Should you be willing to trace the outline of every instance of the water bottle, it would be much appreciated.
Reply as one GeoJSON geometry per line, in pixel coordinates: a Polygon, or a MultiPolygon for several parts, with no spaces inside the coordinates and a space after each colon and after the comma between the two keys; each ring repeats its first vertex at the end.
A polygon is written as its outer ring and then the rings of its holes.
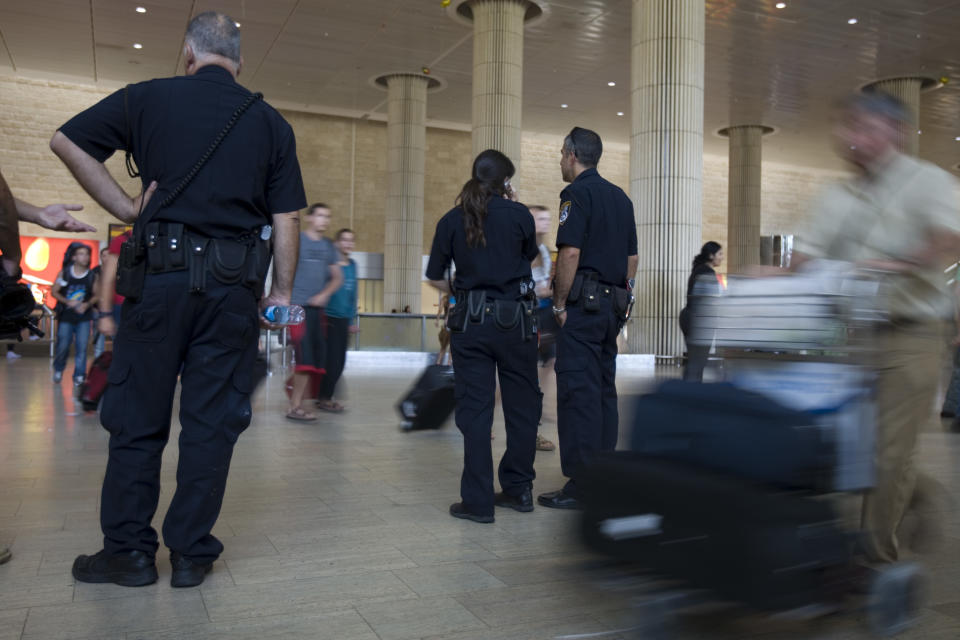
{"type": "Polygon", "coordinates": [[[304,321],[305,317],[305,311],[300,305],[280,306],[272,305],[264,309],[263,316],[266,320],[274,324],[287,326],[298,325],[304,321]]]}

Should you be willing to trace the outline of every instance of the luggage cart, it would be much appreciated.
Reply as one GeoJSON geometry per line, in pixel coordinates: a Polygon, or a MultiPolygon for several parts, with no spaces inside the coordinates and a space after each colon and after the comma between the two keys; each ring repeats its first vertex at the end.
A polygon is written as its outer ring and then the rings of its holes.
{"type": "Polygon", "coordinates": [[[714,345],[724,361],[724,377],[738,393],[755,393],[805,417],[807,433],[815,429],[829,453],[824,482],[792,487],[767,466],[768,483],[742,470],[743,458],[724,460],[722,447],[710,448],[709,411],[727,410],[712,401],[725,387],[706,385],[672,382],[646,399],[654,403],[670,389],[672,406],[637,416],[631,451],[612,452],[596,459],[583,473],[584,511],[579,525],[586,547],[617,562],[603,572],[604,585],[644,591],[637,599],[638,626],[616,632],[646,638],[676,638],[676,614],[708,602],[723,601],[779,617],[814,618],[833,611],[865,612],[868,625],[876,635],[892,636],[915,624],[924,577],[917,563],[904,563],[869,572],[856,564],[859,532],[843,524],[835,506],[843,499],[872,487],[875,416],[870,355],[871,334],[884,317],[880,282],[875,273],[852,272],[843,265],[821,264],[812,272],[795,276],[731,279],[726,295],[700,299],[695,306],[692,339],[714,345]],[[697,416],[696,429],[683,429],[685,416],[697,416]],[[869,585],[864,598],[853,594],[854,586],[869,585]],[[677,391],[691,394],[687,404],[677,402],[677,391]],[[681,438],[663,437],[674,430],[681,438]],[[698,441],[697,428],[706,435],[698,441]]]}

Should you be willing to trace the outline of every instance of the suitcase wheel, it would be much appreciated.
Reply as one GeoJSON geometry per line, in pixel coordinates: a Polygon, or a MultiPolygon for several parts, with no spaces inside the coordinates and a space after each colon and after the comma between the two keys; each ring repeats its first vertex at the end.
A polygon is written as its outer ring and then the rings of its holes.
{"type": "Polygon", "coordinates": [[[923,587],[923,572],[916,563],[901,563],[879,570],[870,587],[867,606],[867,620],[871,631],[880,636],[889,637],[900,633],[916,624],[921,606],[923,587]]]}

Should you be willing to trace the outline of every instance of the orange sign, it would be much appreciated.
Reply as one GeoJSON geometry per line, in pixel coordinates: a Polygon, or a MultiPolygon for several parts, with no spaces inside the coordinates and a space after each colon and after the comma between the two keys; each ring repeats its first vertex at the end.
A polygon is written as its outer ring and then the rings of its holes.
{"type": "Polygon", "coordinates": [[[38,303],[44,304],[52,308],[55,302],[50,295],[50,290],[62,268],[62,264],[65,252],[72,242],[79,242],[90,248],[91,256],[91,268],[99,264],[99,243],[94,240],[79,240],[68,238],[50,238],[26,236],[21,236],[20,241],[23,258],[21,264],[23,272],[23,280],[29,284],[38,303]]]}

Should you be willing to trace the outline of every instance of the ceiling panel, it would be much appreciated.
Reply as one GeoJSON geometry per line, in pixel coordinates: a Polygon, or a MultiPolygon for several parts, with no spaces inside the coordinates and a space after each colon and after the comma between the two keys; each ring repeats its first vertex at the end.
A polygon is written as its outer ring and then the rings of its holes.
{"type": "MultiPolygon", "coordinates": [[[[470,121],[473,47],[469,28],[450,19],[437,0],[1,0],[0,28],[11,56],[0,46],[0,72],[42,76],[67,76],[107,83],[127,82],[173,74],[178,67],[184,29],[193,12],[224,10],[242,24],[245,65],[241,80],[274,100],[340,112],[383,112],[385,93],[369,86],[369,77],[392,71],[417,71],[426,64],[448,83],[445,90],[429,94],[428,117],[467,125],[470,121]],[[137,4],[148,8],[145,15],[133,11],[137,4]],[[132,50],[133,41],[142,43],[144,49],[132,50]]],[[[788,0],[786,9],[776,10],[774,0],[706,0],[705,147],[708,152],[725,153],[727,141],[713,132],[733,124],[761,123],[779,130],[764,142],[766,159],[818,166],[836,162],[828,141],[835,103],[854,89],[877,78],[920,74],[956,80],[923,97],[921,153],[945,166],[960,162],[960,57],[954,38],[960,26],[960,0],[788,0]]],[[[541,0],[546,18],[526,29],[524,59],[524,128],[561,136],[575,123],[593,127],[620,142],[629,141],[631,1],[625,0],[541,0]]]]}

